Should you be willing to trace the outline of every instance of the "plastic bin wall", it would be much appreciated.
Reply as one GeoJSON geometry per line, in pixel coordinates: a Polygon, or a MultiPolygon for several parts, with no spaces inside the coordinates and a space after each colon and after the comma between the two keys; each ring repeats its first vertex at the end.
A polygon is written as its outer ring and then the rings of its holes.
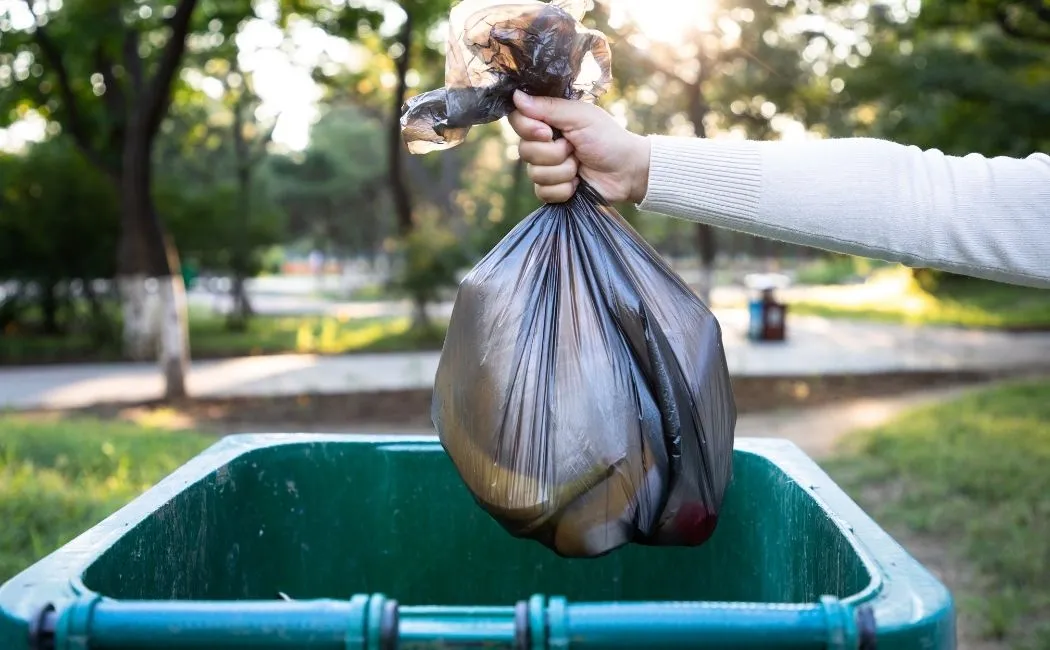
{"type": "Polygon", "coordinates": [[[937,650],[955,647],[953,604],[946,589],[867,516],[795,445],[777,440],[738,439],[733,479],[716,534],[699,548],[628,547],[596,560],[567,560],[534,543],[511,538],[473,502],[435,437],[267,435],[228,437],[188,463],[138,499],[0,587],[0,649],[9,650],[260,648],[528,648],[881,648],[937,650]]]}

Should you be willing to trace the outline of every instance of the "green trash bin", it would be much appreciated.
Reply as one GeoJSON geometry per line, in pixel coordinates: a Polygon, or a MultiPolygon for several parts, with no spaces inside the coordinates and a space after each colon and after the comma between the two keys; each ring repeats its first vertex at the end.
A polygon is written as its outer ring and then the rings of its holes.
{"type": "Polygon", "coordinates": [[[792,444],[777,440],[738,439],[733,477],[718,530],[708,544],[695,548],[626,547],[599,559],[562,559],[534,542],[513,539],[476,506],[434,436],[259,435],[226,437],[136,500],[0,587],[0,649],[64,650],[284,648],[306,650],[461,648],[551,649],[832,648],[949,649],[956,641],[950,592],[856,506],[811,460],[792,444]]]}
{"type": "Polygon", "coordinates": [[[181,272],[186,290],[190,290],[196,287],[197,282],[199,275],[199,268],[196,262],[191,259],[183,260],[181,267],[181,272]]]}

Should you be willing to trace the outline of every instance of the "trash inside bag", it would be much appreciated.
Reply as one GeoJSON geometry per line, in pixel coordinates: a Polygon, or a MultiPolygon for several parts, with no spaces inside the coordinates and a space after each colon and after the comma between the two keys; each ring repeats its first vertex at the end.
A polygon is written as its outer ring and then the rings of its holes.
{"type": "Polygon", "coordinates": [[[550,3],[533,0],[511,3],[489,0],[466,0],[453,7],[450,13],[445,75],[446,87],[414,96],[406,103],[401,120],[402,132],[409,151],[416,154],[452,147],[462,142],[471,126],[496,121],[513,111],[512,93],[518,88],[528,94],[591,101],[606,92],[611,82],[611,60],[608,42],[602,33],[584,28],[579,22],[588,7],[586,0],[565,0],[550,3]]]}
{"type": "MultiPolygon", "coordinates": [[[[713,314],[627,222],[584,180],[567,203],[545,205],[524,219],[473,268],[460,284],[435,381],[432,416],[444,448],[479,505],[514,536],[537,540],[564,557],[599,557],[627,543],[687,546],[702,544],[713,533],[731,471],[736,412],[719,326],[713,314]]],[[[515,88],[574,99],[597,97],[606,81],[609,59],[602,35],[582,29],[568,7],[533,1],[510,5],[489,3],[459,24],[462,41],[450,39],[448,60],[489,62],[484,73],[462,75],[459,63],[451,67],[446,88],[419,96],[407,106],[402,122],[406,139],[416,152],[456,145],[471,125],[497,119],[511,109],[509,95],[515,88]],[[598,75],[580,72],[589,53],[599,63],[598,75]],[[487,80],[491,85],[456,86],[466,78],[487,80]]]]}

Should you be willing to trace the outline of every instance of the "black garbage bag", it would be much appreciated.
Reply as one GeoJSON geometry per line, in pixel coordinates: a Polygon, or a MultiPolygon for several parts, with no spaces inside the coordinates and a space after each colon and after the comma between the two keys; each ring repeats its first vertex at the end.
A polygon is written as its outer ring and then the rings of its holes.
{"type": "MultiPolygon", "coordinates": [[[[713,314],[628,223],[585,181],[567,203],[545,205],[519,223],[461,282],[436,376],[432,416],[444,447],[477,502],[513,535],[537,540],[565,557],[597,557],[630,542],[655,545],[698,545],[713,534],[731,469],[736,411],[718,324],[713,314]]],[[[460,30],[467,40],[450,40],[448,58],[489,62],[485,77],[492,85],[450,85],[409,102],[403,120],[406,141],[421,145],[416,151],[448,147],[461,141],[470,125],[500,118],[510,110],[513,89],[576,99],[595,98],[606,84],[609,59],[603,36],[578,26],[578,7],[535,2],[488,4],[454,25],[486,24],[487,36],[477,29],[460,30]],[[588,54],[598,62],[598,75],[581,85],[588,54]]],[[[462,83],[463,74],[446,77],[462,83]]]]}

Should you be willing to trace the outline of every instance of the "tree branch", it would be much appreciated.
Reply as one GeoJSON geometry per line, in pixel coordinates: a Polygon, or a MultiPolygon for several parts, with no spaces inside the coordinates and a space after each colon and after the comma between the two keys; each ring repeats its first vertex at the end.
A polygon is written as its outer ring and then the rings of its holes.
{"type": "MultiPolygon", "coordinates": [[[[58,80],[59,92],[67,114],[68,122],[68,131],[76,145],[90,162],[100,168],[105,170],[109,169],[98,152],[93,149],[83,122],[79,104],[72,87],[69,72],[62,57],[60,49],[42,25],[36,24],[33,31],[33,38],[54,70],[58,80]]],[[[36,18],[32,0],[24,0],[29,11],[36,18]]]]}
{"type": "MultiPolygon", "coordinates": [[[[1005,5],[1001,5],[995,9],[995,20],[1000,29],[1005,35],[1022,40],[1046,44],[1050,44],[1050,36],[1046,36],[1028,32],[1023,30],[1011,22],[1009,13],[1005,5]]],[[[1037,12],[1037,16],[1044,20],[1050,21],[1050,9],[1041,8],[1037,12]],[[1047,14],[1043,18],[1043,12],[1047,14]]]]}
{"type": "Polygon", "coordinates": [[[255,167],[265,158],[267,146],[272,142],[273,136],[280,114],[278,114],[273,123],[259,139],[249,156],[248,163],[250,167],[255,167]]]}
{"type": "Polygon", "coordinates": [[[129,76],[131,87],[133,97],[137,98],[141,95],[143,87],[143,74],[142,61],[139,54],[139,35],[137,31],[129,28],[126,32],[122,50],[123,62],[124,67],[129,76]]]}
{"type": "Polygon", "coordinates": [[[635,61],[645,68],[652,74],[661,74],[682,84],[688,85],[688,82],[671,69],[663,67],[662,65],[633,46],[630,46],[633,57],[635,61]]]}
{"type": "Polygon", "coordinates": [[[1040,0],[1028,0],[1027,3],[1038,19],[1042,22],[1050,24],[1050,5],[1040,0]]]}
{"type": "Polygon", "coordinates": [[[114,64],[111,58],[105,53],[103,45],[99,43],[95,50],[95,66],[102,75],[106,91],[103,96],[108,109],[118,121],[124,121],[127,105],[127,99],[120,84],[114,74],[114,64]]]}
{"type": "Polygon", "coordinates": [[[143,104],[144,126],[149,137],[156,134],[169,106],[171,85],[180,65],[186,46],[186,38],[189,31],[191,17],[199,0],[180,0],[175,12],[169,24],[171,33],[161,55],[158,67],[142,97],[143,104]]]}

